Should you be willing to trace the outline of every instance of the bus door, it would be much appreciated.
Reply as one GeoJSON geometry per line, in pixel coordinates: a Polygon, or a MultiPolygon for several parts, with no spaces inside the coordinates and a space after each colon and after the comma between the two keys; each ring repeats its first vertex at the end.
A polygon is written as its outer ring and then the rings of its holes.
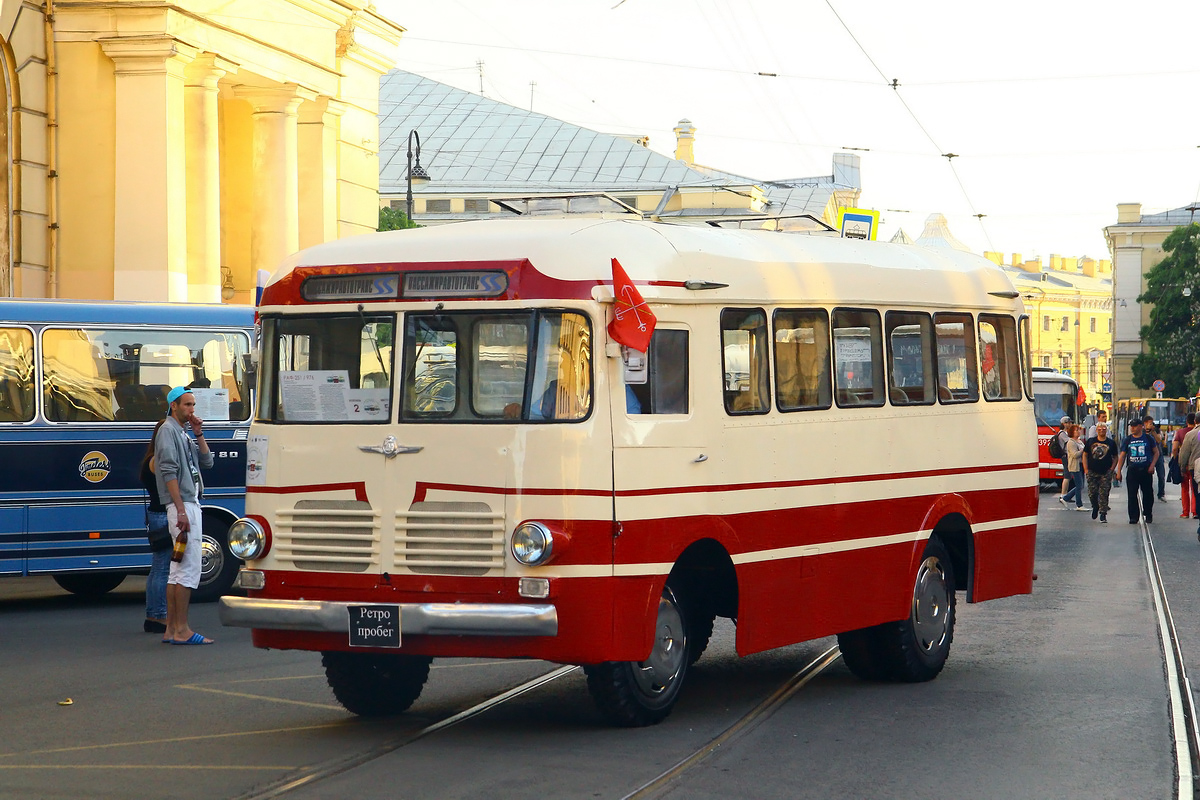
{"type": "Polygon", "coordinates": [[[679,555],[680,544],[708,534],[692,528],[705,524],[711,511],[707,489],[720,460],[713,446],[719,422],[703,423],[690,392],[694,359],[689,358],[691,332],[682,326],[658,322],[646,355],[622,348],[622,357],[608,359],[613,433],[614,516],[618,526],[613,555],[615,574],[638,590],[619,594],[629,599],[628,613],[644,613],[657,581],[679,555]]]}

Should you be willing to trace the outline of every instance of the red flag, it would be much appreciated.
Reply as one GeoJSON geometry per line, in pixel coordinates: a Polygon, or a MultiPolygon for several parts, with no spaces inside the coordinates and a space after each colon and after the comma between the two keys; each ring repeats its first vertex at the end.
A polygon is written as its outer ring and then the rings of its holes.
{"type": "Polygon", "coordinates": [[[614,318],[608,325],[608,331],[611,338],[619,343],[643,353],[647,351],[656,323],[656,319],[616,258],[612,258],[614,301],[614,318]]]}
{"type": "Polygon", "coordinates": [[[1086,400],[1086,396],[1084,388],[1081,386],[1078,390],[1076,404],[1082,406],[1086,400]]]}

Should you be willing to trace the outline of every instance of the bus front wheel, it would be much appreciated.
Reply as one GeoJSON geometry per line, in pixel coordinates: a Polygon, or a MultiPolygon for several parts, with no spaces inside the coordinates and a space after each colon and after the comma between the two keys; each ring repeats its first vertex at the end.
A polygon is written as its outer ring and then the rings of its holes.
{"type": "Polygon", "coordinates": [[[600,711],[611,723],[625,727],[639,727],[657,724],[668,716],[676,701],[685,678],[690,661],[687,609],[677,589],[668,582],[659,601],[652,650],[647,659],[639,662],[606,662],[585,667],[589,692],[600,711]]]}
{"type": "Polygon", "coordinates": [[[339,703],[349,711],[360,716],[369,717],[397,715],[407,710],[419,696],[428,677],[431,659],[425,656],[327,651],[322,653],[322,661],[328,683],[339,703]]]}
{"type": "Polygon", "coordinates": [[[215,602],[230,589],[236,577],[241,562],[229,551],[228,540],[229,523],[212,514],[204,514],[202,523],[203,529],[201,544],[201,573],[199,586],[192,593],[191,602],[198,603],[215,602]]]}
{"type": "Polygon", "coordinates": [[[930,536],[915,577],[909,615],[906,619],[840,634],[838,638],[845,662],[852,672],[862,679],[919,682],[931,680],[939,674],[948,659],[955,621],[955,578],[949,553],[938,537],[930,536]]]}
{"type": "Polygon", "coordinates": [[[126,573],[101,572],[99,573],[73,573],[54,575],[53,579],[62,589],[76,595],[87,598],[95,598],[110,592],[124,581],[126,573]]]}

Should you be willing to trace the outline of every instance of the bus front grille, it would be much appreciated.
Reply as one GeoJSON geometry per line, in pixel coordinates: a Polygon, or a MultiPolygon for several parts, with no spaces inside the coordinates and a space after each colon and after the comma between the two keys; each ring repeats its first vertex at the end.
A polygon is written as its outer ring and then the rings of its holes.
{"type": "Polygon", "coordinates": [[[278,558],[292,561],[297,569],[342,572],[363,572],[380,565],[377,556],[379,537],[378,515],[365,500],[300,500],[293,509],[279,511],[274,549],[278,558]]]}
{"type": "Polygon", "coordinates": [[[441,502],[425,501],[412,504],[407,512],[396,512],[395,564],[417,574],[478,576],[504,567],[504,514],[494,511],[484,502],[441,502]]]}

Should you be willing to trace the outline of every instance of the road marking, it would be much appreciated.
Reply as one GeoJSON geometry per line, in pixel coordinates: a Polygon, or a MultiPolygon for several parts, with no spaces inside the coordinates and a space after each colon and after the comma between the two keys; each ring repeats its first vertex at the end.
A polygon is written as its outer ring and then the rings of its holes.
{"type": "Polygon", "coordinates": [[[40,755],[101,750],[114,748],[202,741],[246,736],[267,735],[303,731],[318,730],[364,724],[361,720],[346,719],[335,722],[312,725],[259,730],[156,739],[45,749],[22,752],[0,753],[0,758],[14,758],[20,756],[26,757],[34,755],[40,755]]]}
{"type": "Polygon", "coordinates": [[[237,771],[255,771],[268,770],[275,771],[296,769],[296,766],[278,765],[246,766],[226,765],[173,765],[158,763],[150,764],[109,764],[87,765],[44,765],[22,764],[0,764],[0,770],[15,770],[19,769],[40,770],[171,770],[237,771]]]}
{"type": "Polygon", "coordinates": [[[260,700],[276,703],[338,711],[345,711],[342,706],[335,704],[328,704],[299,701],[256,694],[230,691],[208,687],[196,684],[180,684],[176,688],[249,699],[260,700]]]}

